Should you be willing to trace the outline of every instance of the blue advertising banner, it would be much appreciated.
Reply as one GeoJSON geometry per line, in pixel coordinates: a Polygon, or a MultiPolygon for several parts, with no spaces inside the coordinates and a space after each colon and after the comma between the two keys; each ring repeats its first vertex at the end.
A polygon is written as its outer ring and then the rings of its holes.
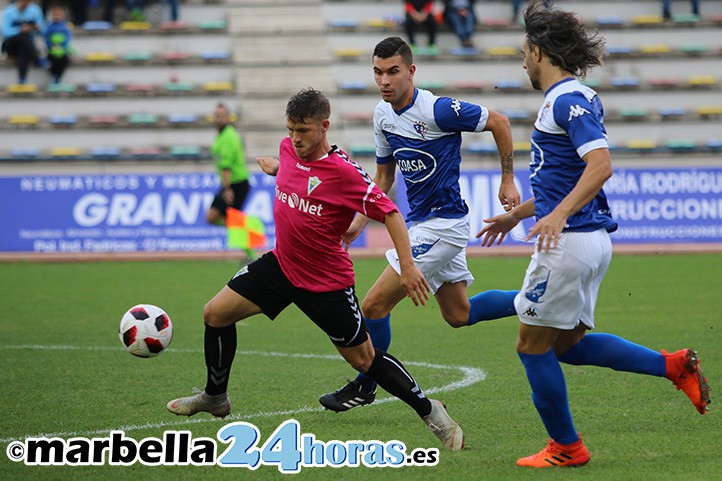
{"type": "MultiPolygon", "coordinates": [[[[0,251],[33,252],[130,252],[153,251],[213,251],[226,249],[226,230],[222,227],[207,225],[204,215],[220,185],[216,173],[175,173],[170,174],[46,175],[0,177],[0,251]]],[[[245,208],[247,213],[258,217],[264,222],[270,247],[275,243],[272,211],[275,179],[259,172],[249,179],[252,187],[245,208]]]]}
{"type": "MultiPolygon", "coordinates": [[[[613,176],[605,186],[612,213],[620,228],[612,236],[614,243],[681,243],[722,242],[722,167],[704,168],[616,169],[613,176]]],[[[461,192],[470,209],[471,229],[471,245],[479,245],[474,236],[483,228],[482,219],[504,212],[497,197],[501,177],[498,171],[472,171],[462,171],[460,180],[461,192]]],[[[521,245],[534,220],[528,219],[515,228],[504,241],[504,245],[521,245]]],[[[530,198],[532,194],[528,177],[518,170],[516,182],[523,200],[530,198]]],[[[403,180],[399,174],[396,200],[404,214],[408,211],[408,205],[405,201],[405,188],[403,180]]]]}

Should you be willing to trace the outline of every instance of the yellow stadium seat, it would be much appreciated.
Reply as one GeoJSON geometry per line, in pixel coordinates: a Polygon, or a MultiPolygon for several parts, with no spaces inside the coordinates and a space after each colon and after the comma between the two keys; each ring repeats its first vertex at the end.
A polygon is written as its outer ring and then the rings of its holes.
{"type": "Polygon", "coordinates": [[[355,59],[362,56],[365,52],[361,49],[355,48],[339,48],[334,50],[334,54],[341,59],[355,59]]]}
{"type": "Polygon", "coordinates": [[[366,21],[366,26],[373,28],[391,28],[396,26],[396,23],[390,20],[385,19],[381,18],[372,18],[366,21]]]}
{"type": "Polygon", "coordinates": [[[708,118],[722,116],[722,105],[718,105],[716,106],[703,106],[698,108],[698,113],[701,118],[706,119],[708,118]]]}
{"type": "Polygon", "coordinates": [[[33,84],[9,84],[6,89],[8,93],[13,94],[33,94],[38,91],[38,87],[33,84]]]}
{"type": "Polygon", "coordinates": [[[39,120],[39,116],[35,115],[11,115],[8,120],[11,125],[22,126],[34,126],[38,124],[39,120]]]}
{"type": "Polygon", "coordinates": [[[632,23],[636,25],[654,25],[661,24],[663,21],[662,17],[658,15],[639,15],[632,18],[632,23]]]}
{"type": "Polygon", "coordinates": [[[515,57],[520,56],[520,52],[519,48],[514,47],[510,46],[499,46],[497,47],[491,47],[487,49],[488,56],[497,57],[508,57],[510,56],[515,57]]]}
{"type": "Polygon", "coordinates": [[[717,84],[717,78],[712,75],[700,75],[696,76],[692,76],[688,78],[688,84],[693,87],[709,87],[713,86],[717,84]]]}
{"type": "Polygon", "coordinates": [[[513,144],[513,150],[516,152],[522,151],[523,152],[529,152],[531,149],[531,142],[527,141],[514,141],[513,144]]]}
{"type": "Polygon", "coordinates": [[[120,29],[126,31],[146,31],[150,29],[152,25],[148,22],[136,21],[125,21],[120,23],[120,29]]]}
{"type": "Polygon", "coordinates": [[[111,62],[115,60],[115,54],[108,52],[92,52],[94,53],[89,53],[85,56],[85,60],[89,62],[111,62]]]}
{"type": "Polygon", "coordinates": [[[207,82],[203,84],[203,87],[206,92],[225,92],[233,90],[233,84],[230,82],[226,82],[221,81],[217,82],[207,82]]]}
{"type": "Polygon", "coordinates": [[[652,55],[657,54],[663,54],[670,53],[672,49],[670,45],[664,44],[651,44],[647,45],[640,46],[640,52],[644,54],[652,55]]]}
{"type": "Polygon", "coordinates": [[[76,147],[54,147],[50,149],[50,153],[51,157],[78,157],[80,154],[80,149],[76,147]]]}
{"type": "Polygon", "coordinates": [[[627,148],[635,150],[654,150],[657,146],[657,142],[653,140],[649,139],[635,139],[627,141],[626,145],[627,148]]]}

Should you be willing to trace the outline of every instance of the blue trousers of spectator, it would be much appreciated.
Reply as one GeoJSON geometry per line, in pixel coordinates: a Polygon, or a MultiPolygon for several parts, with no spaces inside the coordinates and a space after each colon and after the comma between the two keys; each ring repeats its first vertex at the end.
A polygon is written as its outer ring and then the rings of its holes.
{"type": "Polygon", "coordinates": [[[35,64],[39,61],[38,53],[35,47],[32,34],[28,33],[21,33],[7,38],[3,41],[2,50],[6,52],[10,58],[14,58],[17,66],[19,83],[25,83],[27,76],[28,69],[31,64],[35,64]]]}

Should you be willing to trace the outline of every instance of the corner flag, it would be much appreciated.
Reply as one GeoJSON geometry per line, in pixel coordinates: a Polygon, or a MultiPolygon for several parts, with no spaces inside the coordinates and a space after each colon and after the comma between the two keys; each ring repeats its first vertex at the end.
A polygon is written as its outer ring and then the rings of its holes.
{"type": "Polygon", "coordinates": [[[226,211],[227,243],[228,247],[246,250],[250,249],[265,248],[266,244],[265,228],[263,222],[257,217],[248,215],[241,211],[231,207],[227,207],[226,211]]]}

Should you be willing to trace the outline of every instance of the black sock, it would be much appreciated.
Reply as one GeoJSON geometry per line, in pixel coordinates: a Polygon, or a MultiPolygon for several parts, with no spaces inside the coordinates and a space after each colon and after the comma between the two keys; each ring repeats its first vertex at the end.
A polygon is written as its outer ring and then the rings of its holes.
{"type": "Polygon", "coordinates": [[[207,369],[207,380],[205,391],[208,395],[218,395],[226,392],[227,388],[231,365],[234,358],[237,342],[236,329],[235,324],[221,328],[212,327],[206,324],[205,329],[204,344],[205,358],[207,369]]]}
{"type": "Polygon", "coordinates": [[[399,361],[391,355],[379,349],[375,349],[375,358],[366,374],[369,377],[373,379],[385,390],[403,401],[413,408],[421,418],[427,415],[431,412],[431,403],[417,384],[413,378],[399,361]]]}

